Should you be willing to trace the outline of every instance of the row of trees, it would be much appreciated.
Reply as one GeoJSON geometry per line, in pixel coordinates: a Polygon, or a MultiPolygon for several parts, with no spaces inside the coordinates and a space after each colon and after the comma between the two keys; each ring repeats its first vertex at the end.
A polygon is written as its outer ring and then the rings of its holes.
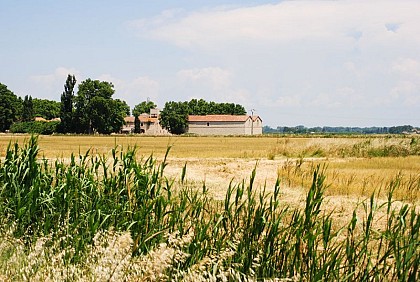
{"type": "Polygon", "coordinates": [[[60,113],[60,102],[44,99],[33,98],[30,96],[26,95],[23,100],[22,117],[22,121],[31,121],[35,117],[41,117],[47,120],[50,120],[58,117],[60,113]]]}
{"type": "Polygon", "coordinates": [[[74,93],[76,82],[74,75],[68,75],[64,88],[65,89],[61,97],[61,107],[60,116],[61,122],[60,127],[60,131],[64,133],[84,133],[88,134],[95,133],[107,134],[119,131],[124,123],[124,117],[130,114],[130,108],[125,101],[111,98],[115,92],[113,84],[108,82],[88,79],[82,82],[78,86],[78,91],[76,96],[74,93]]]}
{"type": "Polygon", "coordinates": [[[160,115],[160,124],[170,132],[174,134],[181,134],[186,132],[188,121],[188,115],[206,115],[217,114],[221,115],[225,114],[232,115],[245,115],[246,111],[244,107],[238,104],[230,103],[222,103],[208,102],[202,99],[193,99],[188,102],[173,102],[175,101],[166,102],[164,107],[160,115]]]}
{"type": "Polygon", "coordinates": [[[8,89],[6,85],[0,83],[0,131],[4,131],[9,130],[12,125],[17,122],[31,122],[36,117],[42,117],[46,119],[52,119],[59,116],[60,110],[60,102],[52,101],[45,99],[34,99],[30,96],[25,96],[24,99],[15,95],[12,91],[8,89]]]}
{"type": "MultiPolygon", "coordinates": [[[[75,91],[77,82],[75,76],[68,74],[60,102],[43,99],[33,99],[30,95],[23,98],[18,97],[4,85],[0,83],[0,131],[24,132],[49,133],[53,132],[90,134],[95,133],[107,134],[119,131],[124,124],[124,118],[130,114],[130,109],[126,102],[119,99],[112,99],[115,91],[112,83],[103,81],[87,79],[81,82],[77,87],[77,94],[75,91]],[[61,122],[48,123],[37,123],[33,121],[35,116],[39,116],[49,120],[60,116],[61,122]]],[[[208,102],[202,99],[193,99],[188,102],[167,102],[161,112],[160,121],[161,125],[173,134],[182,134],[187,130],[188,115],[226,114],[237,115],[245,115],[246,111],[243,106],[232,103],[222,103],[208,102]]],[[[148,99],[134,106],[132,113],[135,117],[135,133],[140,133],[140,123],[138,116],[143,113],[149,113],[151,109],[156,108],[156,104],[148,99]]]]}
{"type": "Polygon", "coordinates": [[[399,134],[407,132],[411,132],[414,130],[420,130],[410,125],[397,126],[389,127],[326,127],[306,127],[302,125],[293,127],[282,127],[272,128],[268,126],[263,126],[263,133],[272,134],[280,133],[281,134],[298,134],[321,133],[348,134],[399,134]]]}
{"type": "Polygon", "coordinates": [[[125,101],[111,98],[115,92],[112,83],[88,79],[79,84],[77,94],[75,93],[76,79],[74,75],[68,75],[61,98],[61,102],[58,102],[45,99],[34,99],[30,96],[26,96],[22,99],[9,90],[6,85],[0,83],[0,131],[27,132],[25,131],[40,133],[52,132],[71,133],[98,133],[107,134],[119,131],[124,123],[124,118],[130,114],[130,108],[125,101]],[[36,116],[42,117],[48,120],[55,118],[60,117],[61,122],[49,123],[37,123],[33,121],[36,116]]]}

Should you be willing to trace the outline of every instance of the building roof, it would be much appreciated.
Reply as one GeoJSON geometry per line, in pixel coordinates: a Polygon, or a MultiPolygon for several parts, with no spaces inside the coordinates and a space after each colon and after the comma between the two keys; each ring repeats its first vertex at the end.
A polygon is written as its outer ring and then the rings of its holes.
{"type": "Polygon", "coordinates": [[[128,123],[134,123],[135,117],[133,116],[126,116],[124,119],[125,122],[128,123]]]}
{"type": "Polygon", "coordinates": [[[38,117],[38,116],[33,119],[36,121],[46,121],[44,122],[48,121],[44,118],[42,117],[38,117]]]}
{"type": "MultiPolygon", "coordinates": [[[[252,116],[244,115],[189,115],[188,120],[188,121],[193,122],[244,122],[248,120],[252,116]]],[[[257,120],[258,119],[262,119],[258,116],[253,116],[253,121],[257,120]]]]}
{"type": "Polygon", "coordinates": [[[154,117],[144,116],[139,116],[139,120],[144,123],[147,122],[156,123],[158,122],[158,118],[154,117]]]}
{"type": "MultiPolygon", "coordinates": [[[[138,115],[140,122],[146,123],[144,122],[147,122],[156,123],[158,120],[158,118],[154,117],[153,118],[148,115],[140,115],[139,117],[138,115]]],[[[124,118],[124,119],[126,123],[134,123],[135,121],[135,117],[133,116],[128,116],[124,118]]]]}

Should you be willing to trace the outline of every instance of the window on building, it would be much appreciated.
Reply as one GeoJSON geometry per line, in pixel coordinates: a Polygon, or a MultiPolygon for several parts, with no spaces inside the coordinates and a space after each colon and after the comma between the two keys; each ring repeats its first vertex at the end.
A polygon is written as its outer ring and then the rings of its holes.
{"type": "Polygon", "coordinates": [[[209,124],[211,123],[207,122],[207,126],[211,125],[209,124]]]}

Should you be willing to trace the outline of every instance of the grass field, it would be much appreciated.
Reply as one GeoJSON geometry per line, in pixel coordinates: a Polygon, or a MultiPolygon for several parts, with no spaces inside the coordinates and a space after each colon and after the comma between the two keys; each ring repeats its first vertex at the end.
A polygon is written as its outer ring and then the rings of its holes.
{"type": "MultiPolygon", "coordinates": [[[[277,157],[289,157],[293,158],[300,157],[339,157],[343,158],[352,157],[378,157],[391,156],[400,157],[420,154],[420,138],[405,136],[337,136],[299,137],[270,136],[252,137],[195,137],[187,136],[176,137],[124,136],[117,135],[113,136],[39,136],[39,143],[41,154],[49,158],[68,157],[73,153],[85,152],[90,148],[96,153],[108,153],[112,148],[119,146],[126,148],[130,146],[138,146],[140,154],[149,155],[153,153],[157,156],[163,156],[168,146],[173,146],[170,156],[180,158],[192,157],[207,158],[242,158],[273,159],[277,157]]],[[[0,135],[1,155],[9,142],[15,142],[22,143],[30,137],[26,135],[0,135]]]]}
{"type": "Polygon", "coordinates": [[[420,278],[420,217],[418,204],[420,197],[420,141],[419,137],[393,136],[220,137],[50,136],[39,136],[37,140],[28,136],[0,135],[0,281],[63,281],[252,281],[264,279],[268,281],[413,281],[420,278]],[[169,145],[169,154],[165,157],[169,145]]]}
{"type": "MultiPolygon", "coordinates": [[[[391,156],[405,156],[418,154],[418,147],[419,137],[392,137],[384,136],[374,137],[370,136],[348,137],[266,137],[178,137],[123,136],[39,136],[39,144],[42,154],[49,158],[64,157],[69,157],[71,153],[86,152],[89,148],[99,153],[107,153],[116,146],[121,146],[125,148],[129,146],[138,146],[140,154],[148,155],[152,152],[158,156],[163,156],[168,146],[172,145],[171,157],[184,158],[188,157],[207,158],[266,158],[271,159],[282,156],[289,157],[362,157],[391,156]]],[[[9,142],[15,142],[22,143],[30,137],[26,135],[0,135],[0,145],[2,149],[1,153],[4,154],[5,148],[9,142]]]]}
{"type": "MultiPolygon", "coordinates": [[[[414,202],[420,199],[420,138],[413,136],[340,136],[290,137],[286,136],[240,137],[189,137],[111,136],[39,136],[40,156],[52,159],[60,158],[67,159],[73,154],[83,154],[89,150],[93,154],[109,154],[113,148],[127,149],[136,146],[138,157],[153,155],[158,159],[164,156],[168,147],[171,146],[169,157],[172,176],[176,176],[186,162],[190,170],[191,180],[201,183],[205,178],[212,189],[223,196],[227,188],[219,188],[224,182],[233,179],[239,181],[248,175],[257,162],[260,162],[259,186],[269,179],[269,184],[273,185],[278,175],[290,186],[306,186],[312,181],[311,173],[315,164],[328,164],[327,181],[330,187],[326,193],[330,195],[357,195],[368,196],[375,191],[384,190],[392,180],[399,178],[401,186],[395,195],[398,199],[414,202]]],[[[0,139],[0,156],[4,156],[5,151],[10,141],[22,144],[31,136],[3,135],[0,139]]]]}

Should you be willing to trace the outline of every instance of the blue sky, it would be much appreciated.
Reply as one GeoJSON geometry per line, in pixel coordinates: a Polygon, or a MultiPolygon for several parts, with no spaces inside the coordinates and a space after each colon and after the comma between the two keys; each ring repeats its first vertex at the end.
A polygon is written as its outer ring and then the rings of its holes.
{"type": "Polygon", "coordinates": [[[59,100],[67,74],[75,74],[79,83],[87,78],[109,81],[115,85],[115,98],[124,99],[131,107],[149,98],[163,108],[165,101],[183,101],[198,97],[211,101],[240,103],[248,110],[255,109],[267,126],[298,125],[313,126],[388,126],[408,124],[420,126],[420,1],[345,1],[262,1],[206,0],[190,1],[48,1],[0,0],[0,81],[19,96],[29,95],[33,97],[59,100]]]}

